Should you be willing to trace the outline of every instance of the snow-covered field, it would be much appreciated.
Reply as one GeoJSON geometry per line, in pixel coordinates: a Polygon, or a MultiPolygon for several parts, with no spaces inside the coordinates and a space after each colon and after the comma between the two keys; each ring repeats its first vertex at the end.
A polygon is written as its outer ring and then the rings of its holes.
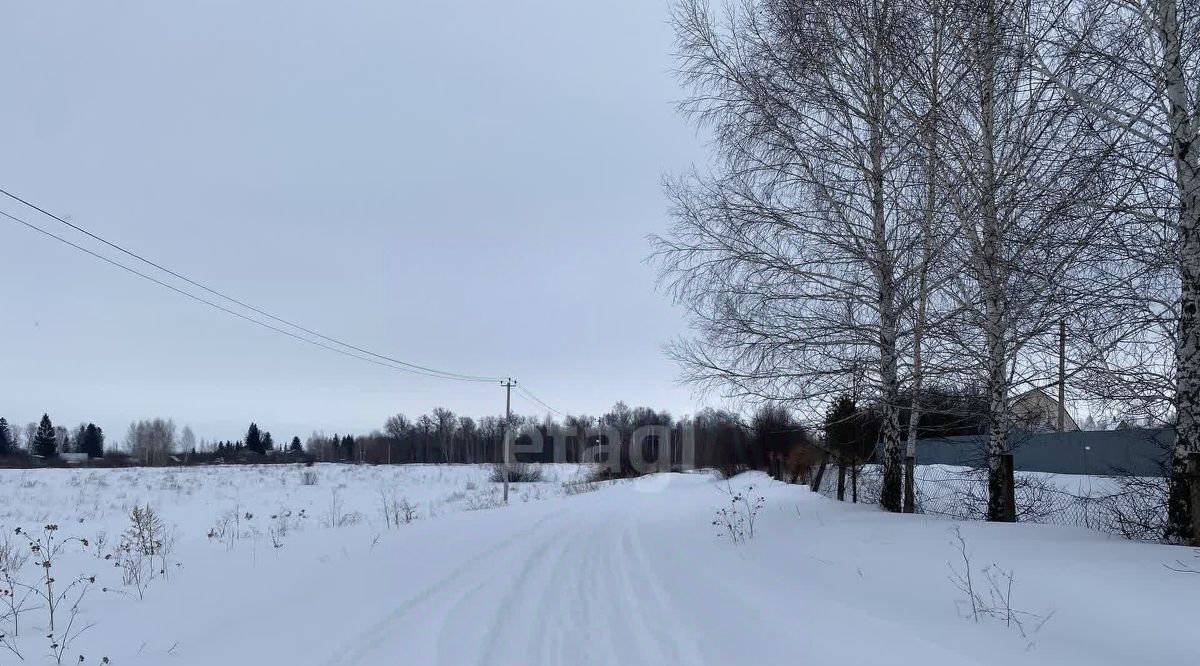
{"type": "MultiPolygon", "coordinates": [[[[706,474],[660,475],[580,493],[567,491],[583,471],[573,466],[547,466],[543,483],[514,485],[511,506],[497,506],[499,489],[484,466],[377,467],[317,465],[317,485],[303,485],[303,466],[112,470],[0,470],[0,528],[14,547],[27,547],[17,527],[41,537],[44,524],[57,524],[56,538],[77,537],[52,564],[58,590],[82,575],[98,578],[81,602],[73,629],[93,625],[71,642],[62,661],[143,665],[636,664],[1136,664],[1197,663],[1200,647],[1192,637],[1200,608],[1200,576],[1168,570],[1177,560],[1200,566],[1189,549],[1133,542],[1081,529],[1042,525],[999,525],[882,513],[872,506],[843,504],[753,473],[727,483],[706,474]],[[157,574],[140,600],[111,558],[134,506],[149,503],[174,537],[165,574],[157,574]],[[751,539],[732,544],[713,519],[749,484],[763,500],[751,539]],[[964,568],[955,526],[971,558],[972,585],[989,612],[974,620],[967,594],[950,579],[964,568]],[[985,567],[1009,601],[995,601],[985,567]],[[413,521],[392,526],[394,513],[409,513],[413,521]]],[[[52,663],[44,611],[34,599],[21,614],[16,645],[27,663],[52,663]]],[[[18,574],[35,587],[42,570],[28,561],[18,574]]],[[[61,636],[70,603],[58,608],[56,633],[61,636]]],[[[13,653],[0,649],[0,664],[20,663],[13,653]]]]}

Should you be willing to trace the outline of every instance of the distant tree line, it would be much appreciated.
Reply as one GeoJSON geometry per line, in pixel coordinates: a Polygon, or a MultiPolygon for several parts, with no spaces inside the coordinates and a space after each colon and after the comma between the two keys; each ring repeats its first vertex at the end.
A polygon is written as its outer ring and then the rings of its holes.
{"type": "Polygon", "coordinates": [[[139,420],[131,423],[122,442],[115,448],[107,446],[104,431],[93,423],[80,424],[73,432],[53,424],[49,415],[44,414],[39,422],[32,422],[22,428],[13,425],[5,418],[0,418],[0,466],[23,466],[41,464],[64,464],[63,454],[87,454],[88,460],[105,465],[164,465],[215,462],[285,462],[305,459],[304,447],[299,437],[293,437],[283,449],[277,451],[273,435],[252,422],[241,439],[208,442],[198,441],[190,426],[179,429],[173,420],[161,418],[139,420]]]}
{"type": "MultiPolygon", "coordinates": [[[[765,405],[749,419],[728,410],[706,409],[692,416],[674,418],[669,412],[617,402],[609,411],[599,415],[570,415],[560,418],[514,415],[506,427],[511,429],[513,461],[531,463],[587,463],[610,458],[620,462],[615,471],[623,476],[635,474],[634,460],[659,462],[663,468],[687,465],[735,470],[766,468],[771,453],[783,455],[800,445],[812,442],[807,429],[782,407],[765,405]],[[685,436],[690,438],[691,454],[685,459],[685,436]]],[[[318,461],[351,461],[377,464],[400,463],[501,463],[506,426],[504,416],[469,417],[457,415],[447,408],[440,407],[413,419],[401,413],[388,418],[382,429],[362,435],[312,433],[305,445],[306,454],[318,461]]]]}
{"type": "Polygon", "coordinates": [[[61,426],[54,426],[48,414],[43,414],[39,422],[27,424],[23,429],[10,424],[6,418],[0,417],[0,459],[17,459],[31,457],[46,459],[55,459],[64,453],[74,453],[85,454],[90,458],[102,458],[105,453],[105,438],[103,430],[93,423],[79,424],[73,432],[61,426]]]}
{"type": "MultiPolygon", "coordinates": [[[[201,451],[197,452],[193,451],[191,455],[206,456],[214,456],[222,458],[232,457],[237,458],[251,455],[264,456],[277,453],[273,437],[270,432],[261,430],[257,424],[252,422],[248,428],[245,436],[239,440],[218,441],[210,446],[203,446],[201,451]]],[[[289,446],[281,453],[303,453],[299,437],[293,437],[289,446]]]]}
{"type": "MultiPolygon", "coordinates": [[[[620,401],[602,415],[567,415],[560,419],[514,414],[507,427],[511,429],[513,461],[529,463],[586,463],[613,459],[615,472],[625,477],[637,473],[634,461],[658,462],[661,469],[688,466],[719,469],[729,473],[750,469],[767,469],[773,455],[785,458],[802,446],[817,451],[817,457],[852,460],[860,464],[871,460],[884,412],[878,404],[845,396],[836,403],[814,433],[783,404],[764,404],[746,415],[727,410],[707,408],[694,415],[679,417],[648,407],[631,407],[620,401]]],[[[414,419],[400,413],[387,419],[382,429],[359,435],[312,433],[304,443],[297,435],[278,447],[271,432],[252,422],[240,439],[198,441],[189,426],[179,430],[172,419],[155,418],[131,422],[119,452],[107,448],[104,431],[93,423],[81,424],[72,433],[53,425],[48,414],[21,430],[0,417],[0,461],[18,462],[22,459],[57,459],[61,453],[87,453],[90,459],[109,456],[130,464],[154,465],[221,462],[256,463],[306,461],[384,464],[429,463],[484,464],[502,462],[506,426],[503,415],[473,418],[439,407],[414,419]]],[[[977,434],[986,432],[986,397],[974,389],[929,388],[924,391],[918,429],[922,438],[977,434]]]]}

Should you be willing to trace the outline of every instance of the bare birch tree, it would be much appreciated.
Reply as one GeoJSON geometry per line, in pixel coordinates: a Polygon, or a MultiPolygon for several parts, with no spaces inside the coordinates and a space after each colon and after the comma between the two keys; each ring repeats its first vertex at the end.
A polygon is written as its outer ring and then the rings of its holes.
{"type": "Polygon", "coordinates": [[[1052,29],[1056,17],[1043,6],[1021,0],[984,0],[956,5],[952,19],[962,41],[961,58],[955,65],[962,82],[952,117],[942,117],[942,154],[938,162],[951,209],[960,221],[949,254],[963,258],[962,270],[947,288],[960,307],[954,326],[945,327],[969,373],[982,380],[988,394],[988,432],[986,452],[989,479],[988,520],[1015,521],[1014,488],[1010,434],[1015,424],[1010,409],[1014,389],[1046,383],[1052,374],[1053,340],[1060,321],[1085,304],[1070,296],[1080,272],[1092,264],[1093,240],[1103,229],[1104,219],[1096,218],[1079,202],[1096,197],[1102,181],[1097,163],[1109,145],[1093,136],[1071,111],[1068,98],[1035,63],[1033,55],[1052,29]]]}
{"type": "Polygon", "coordinates": [[[728,390],[733,396],[768,401],[785,400],[814,412],[858,377],[881,410],[880,455],[884,478],[881,505],[891,511],[901,510],[901,445],[898,402],[903,341],[908,334],[901,317],[914,273],[902,258],[919,245],[918,220],[900,206],[904,191],[912,186],[912,155],[895,94],[902,80],[898,46],[913,33],[900,3],[871,0],[762,0],[726,7],[719,18],[703,0],[678,0],[672,18],[678,36],[680,77],[693,91],[682,109],[714,133],[717,159],[713,174],[695,173],[667,185],[675,222],[668,236],[653,238],[663,280],[676,300],[687,308],[698,337],[672,347],[688,379],[728,390]]]}
{"type": "Polygon", "coordinates": [[[164,464],[169,456],[174,452],[176,444],[176,426],[172,420],[157,419],[138,421],[130,424],[125,441],[125,446],[133,457],[148,465],[155,465],[164,464]]]}
{"type": "Polygon", "coordinates": [[[1124,140],[1120,163],[1132,184],[1125,197],[1104,202],[1125,216],[1124,258],[1133,265],[1124,268],[1139,278],[1130,299],[1146,326],[1113,333],[1110,346],[1108,391],[1118,393],[1169,394],[1175,425],[1168,539],[1192,538],[1190,501],[1183,478],[1187,456],[1200,452],[1200,326],[1196,323],[1200,304],[1200,158],[1196,146],[1200,128],[1200,5],[1189,0],[1094,0],[1071,4],[1054,49],[1045,55],[1049,62],[1065,61],[1073,66],[1054,80],[1093,118],[1121,134],[1124,140]],[[1163,345],[1170,345],[1169,364],[1151,363],[1144,371],[1137,363],[1163,345]],[[1169,284],[1160,278],[1170,274],[1169,284]]]}
{"type": "MultiPolygon", "coordinates": [[[[919,249],[913,253],[915,289],[907,315],[911,320],[910,402],[906,438],[906,457],[915,461],[922,408],[922,389],[931,366],[925,358],[932,338],[930,327],[946,313],[930,312],[936,289],[945,279],[941,250],[946,247],[948,206],[941,176],[940,160],[943,148],[943,116],[956,97],[955,91],[962,83],[953,66],[958,60],[957,26],[953,20],[956,0],[914,0],[906,5],[911,17],[912,37],[907,44],[908,62],[904,69],[905,94],[900,96],[901,110],[906,116],[917,155],[913,165],[918,175],[919,186],[912,190],[912,207],[919,217],[919,249]]],[[[904,488],[904,512],[915,512],[915,481],[908,478],[904,488]]]]}

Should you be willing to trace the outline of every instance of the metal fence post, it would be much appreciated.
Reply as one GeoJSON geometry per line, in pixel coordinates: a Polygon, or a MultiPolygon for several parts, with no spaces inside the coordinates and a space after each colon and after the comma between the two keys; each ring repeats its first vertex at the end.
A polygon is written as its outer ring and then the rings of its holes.
{"type": "Polygon", "coordinates": [[[915,463],[915,457],[910,455],[905,457],[904,463],[905,475],[905,479],[903,513],[915,513],[915,483],[914,479],[915,463]]]}

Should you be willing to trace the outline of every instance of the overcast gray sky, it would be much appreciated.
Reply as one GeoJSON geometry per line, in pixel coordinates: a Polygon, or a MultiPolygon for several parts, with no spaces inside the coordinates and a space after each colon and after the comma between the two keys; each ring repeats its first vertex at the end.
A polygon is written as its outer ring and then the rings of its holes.
{"type": "MultiPolygon", "coordinates": [[[[684,330],[682,317],[655,288],[644,236],[666,226],[660,174],[679,171],[703,157],[701,140],[672,108],[680,93],[670,73],[672,37],[663,0],[605,2],[457,0],[232,1],[185,3],[8,2],[0,13],[0,186],[195,279],[309,327],[382,353],[458,372],[512,375],[560,411],[596,414],[619,399],[685,413],[697,408],[660,346],[684,330]]],[[[406,375],[310,347],[189,301],[0,218],[0,416],[25,424],[47,410],[58,425],[95,421],[116,438],[133,418],[171,417],[205,437],[237,438],[251,418],[281,437],[374,429],[391,413],[419,414],[439,405],[474,416],[503,411],[503,389],[406,375]]],[[[67,228],[7,200],[0,209],[59,232],[67,228]]],[[[514,396],[515,410],[536,414],[536,406],[514,396]]]]}

